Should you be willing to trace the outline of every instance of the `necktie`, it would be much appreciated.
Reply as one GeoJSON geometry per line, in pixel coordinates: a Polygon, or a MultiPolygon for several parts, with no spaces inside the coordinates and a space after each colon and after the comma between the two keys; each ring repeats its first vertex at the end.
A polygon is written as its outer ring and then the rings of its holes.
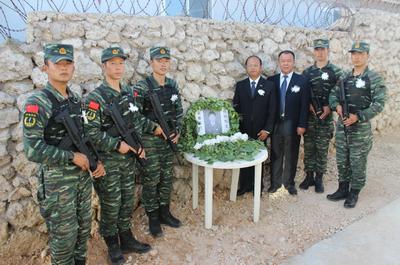
{"type": "Polygon", "coordinates": [[[255,93],[256,88],[255,84],[257,83],[254,81],[252,81],[251,84],[251,93],[253,98],[255,93]]]}
{"type": "Polygon", "coordinates": [[[288,76],[286,75],[284,75],[284,80],[280,88],[280,100],[281,106],[280,110],[281,112],[281,116],[283,116],[285,111],[285,101],[287,85],[287,80],[288,76]]]}

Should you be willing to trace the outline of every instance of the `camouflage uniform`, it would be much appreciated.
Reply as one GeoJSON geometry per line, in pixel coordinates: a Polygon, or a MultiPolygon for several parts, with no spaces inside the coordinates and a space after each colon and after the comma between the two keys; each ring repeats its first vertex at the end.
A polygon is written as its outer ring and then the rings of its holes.
{"type": "MultiPolygon", "coordinates": [[[[336,149],[337,165],[339,177],[339,181],[350,181],[353,188],[360,189],[365,185],[366,177],[366,170],[367,156],[372,146],[372,136],[370,120],[383,110],[386,94],[386,88],[380,75],[368,68],[359,76],[354,76],[351,71],[344,75],[346,96],[349,103],[350,113],[357,114],[359,120],[348,128],[348,144],[345,137],[342,119],[338,119],[336,134],[336,149]],[[358,79],[365,82],[364,86],[357,87],[358,79]],[[345,158],[349,155],[349,159],[345,158]]],[[[337,88],[336,93],[332,93],[330,105],[334,110],[338,104],[337,88]]]]}
{"type": "MultiPolygon", "coordinates": [[[[349,183],[352,190],[360,191],[364,187],[366,180],[366,173],[367,157],[372,145],[373,136],[372,136],[370,120],[383,110],[386,96],[386,88],[381,76],[367,67],[363,73],[358,76],[354,76],[352,71],[344,74],[344,82],[345,96],[349,106],[349,112],[357,115],[358,121],[347,128],[347,137],[346,137],[342,120],[338,119],[336,134],[336,154],[339,183],[349,183]]],[[[335,92],[330,94],[330,104],[332,109],[335,109],[339,103],[339,87],[336,87],[335,92]]],[[[355,42],[350,52],[357,51],[365,51],[369,52],[369,45],[364,42],[355,42]]]]}
{"type": "MultiPolygon", "coordinates": [[[[84,261],[86,257],[87,247],[87,241],[90,235],[91,217],[91,179],[88,173],[83,171],[72,163],[74,149],[68,147],[68,151],[57,146],[67,134],[65,127],[54,120],[55,116],[63,110],[69,108],[71,117],[75,120],[77,124],[82,125],[81,115],[81,99],[67,88],[68,99],[64,98],[49,82],[46,87],[28,98],[25,103],[23,114],[23,131],[24,149],[26,156],[29,160],[40,164],[38,175],[38,191],[37,195],[41,213],[45,220],[48,230],[52,264],[76,264],[77,260],[84,261]],[[56,101],[59,103],[58,108],[52,104],[56,101]]],[[[73,47],[69,45],[61,45],[51,44],[44,47],[45,59],[56,63],[62,60],[73,61],[73,47]]],[[[84,136],[81,129],[82,138],[84,136]]]]}
{"type": "MultiPolygon", "coordinates": [[[[311,112],[308,121],[309,126],[306,133],[304,136],[304,170],[307,172],[312,172],[324,174],[326,171],[328,147],[333,134],[333,120],[331,114],[322,120],[311,112]]],[[[331,91],[335,86],[338,80],[340,80],[342,73],[341,69],[329,62],[326,66],[319,68],[314,64],[303,71],[303,75],[307,78],[314,95],[319,101],[322,106],[329,106],[329,95],[331,91]]],[[[314,42],[314,48],[329,48],[329,40],[319,39],[314,42]]]]}
{"type": "Polygon", "coordinates": [[[84,126],[88,134],[91,138],[104,164],[107,174],[94,182],[95,189],[100,198],[101,208],[100,232],[102,236],[111,236],[123,231],[129,230],[131,225],[130,219],[134,204],[135,168],[135,159],[133,154],[120,154],[118,150],[121,139],[118,134],[107,132],[114,124],[110,116],[105,113],[106,108],[115,98],[119,106],[120,112],[126,122],[133,125],[137,133],[141,135],[143,131],[152,131],[154,124],[142,116],[139,111],[129,111],[129,104],[132,97],[139,110],[139,103],[134,96],[131,88],[127,86],[121,86],[121,93],[113,89],[105,82],[93,91],[87,96],[86,101],[88,124],[84,126]]]}
{"type": "MultiPolygon", "coordinates": [[[[172,164],[173,160],[173,152],[165,140],[151,134],[144,134],[143,139],[146,150],[147,163],[148,165],[146,169],[147,173],[143,177],[142,182],[143,188],[141,201],[143,206],[147,212],[156,210],[161,205],[169,205],[170,201],[170,196],[172,188],[173,172],[172,164]]],[[[164,116],[172,128],[176,128],[179,133],[180,131],[183,115],[183,111],[177,83],[173,79],[167,78],[164,86],[160,86],[152,76],[149,76],[150,81],[152,82],[154,91],[158,94],[164,113],[164,116]],[[176,94],[176,100],[174,96],[176,94]]],[[[134,87],[138,92],[142,108],[141,112],[147,117],[155,122],[157,122],[152,112],[152,108],[151,103],[147,95],[149,90],[146,80],[140,80],[134,87]]]]}

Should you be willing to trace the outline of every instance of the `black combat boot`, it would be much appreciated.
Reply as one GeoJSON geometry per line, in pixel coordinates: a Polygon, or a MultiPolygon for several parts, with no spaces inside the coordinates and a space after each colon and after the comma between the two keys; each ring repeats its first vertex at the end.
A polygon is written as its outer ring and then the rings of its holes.
{"type": "Polygon", "coordinates": [[[321,173],[316,173],[315,179],[314,183],[315,181],[315,192],[319,193],[323,193],[324,192],[323,179],[323,174],[321,173]]]}
{"type": "Polygon", "coordinates": [[[344,203],[344,207],[347,208],[354,208],[356,206],[358,199],[358,195],[360,191],[361,190],[351,188],[349,193],[344,203]]]}
{"type": "Polygon", "coordinates": [[[113,265],[122,265],[125,261],[120,248],[118,237],[118,235],[112,235],[114,236],[110,236],[104,237],[104,239],[108,248],[108,252],[109,258],[112,264],[113,265]]]}
{"type": "Polygon", "coordinates": [[[85,265],[86,263],[86,259],[74,259],[74,264],[77,265],[85,265]]]}
{"type": "Polygon", "coordinates": [[[336,201],[344,199],[346,199],[349,193],[349,182],[345,181],[343,182],[339,182],[339,186],[337,191],[332,194],[328,194],[327,197],[327,199],[332,201],[336,201]]]}
{"type": "Polygon", "coordinates": [[[148,216],[149,220],[149,230],[152,236],[155,237],[161,237],[163,234],[161,227],[159,216],[159,209],[156,209],[156,210],[148,212],[146,212],[148,216]]]}
{"type": "Polygon", "coordinates": [[[314,172],[310,171],[307,171],[306,174],[306,176],[302,183],[299,186],[299,188],[306,190],[311,186],[314,186],[315,182],[314,181],[314,172]]]}
{"type": "Polygon", "coordinates": [[[132,230],[126,230],[128,231],[121,232],[120,231],[119,236],[121,248],[122,253],[125,254],[133,252],[138,253],[145,253],[151,250],[151,246],[149,244],[143,243],[140,242],[136,240],[131,231],[132,230]]]}
{"type": "Polygon", "coordinates": [[[171,214],[169,205],[161,205],[160,208],[160,220],[161,224],[165,224],[171,227],[177,228],[181,226],[181,221],[176,218],[171,214]]]}

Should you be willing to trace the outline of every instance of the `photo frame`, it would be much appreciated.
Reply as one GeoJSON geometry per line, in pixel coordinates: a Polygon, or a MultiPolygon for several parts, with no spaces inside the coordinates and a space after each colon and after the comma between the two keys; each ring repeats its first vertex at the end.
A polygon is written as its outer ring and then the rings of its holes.
{"type": "Polygon", "coordinates": [[[207,109],[204,109],[197,111],[195,115],[197,124],[197,135],[213,134],[217,135],[227,133],[230,129],[229,112],[225,109],[218,111],[214,111],[207,109]]]}

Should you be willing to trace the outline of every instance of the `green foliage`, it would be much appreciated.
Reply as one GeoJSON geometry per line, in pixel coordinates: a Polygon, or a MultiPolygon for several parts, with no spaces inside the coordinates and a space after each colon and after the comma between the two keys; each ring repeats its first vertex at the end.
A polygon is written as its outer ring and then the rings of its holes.
{"type": "Polygon", "coordinates": [[[181,144],[184,152],[192,153],[201,159],[211,163],[218,160],[226,162],[240,159],[241,160],[252,160],[254,156],[258,153],[260,149],[265,149],[264,145],[261,141],[251,140],[245,141],[241,140],[234,142],[224,142],[209,146],[204,146],[198,150],[193,149],[196,143],[201,143],[207,139],[211,139],[217,136],[213,134],[197,135],[197,122],[195,116],[197,111],[206,109],[217,112],[226,109],[228,112],[230,124],[230,130],[222,135],[230,136],[239,131],[239,118],[229,101],[213,98],[203,98],[192,104],[184,118],[183,124],[181,144]]]}

